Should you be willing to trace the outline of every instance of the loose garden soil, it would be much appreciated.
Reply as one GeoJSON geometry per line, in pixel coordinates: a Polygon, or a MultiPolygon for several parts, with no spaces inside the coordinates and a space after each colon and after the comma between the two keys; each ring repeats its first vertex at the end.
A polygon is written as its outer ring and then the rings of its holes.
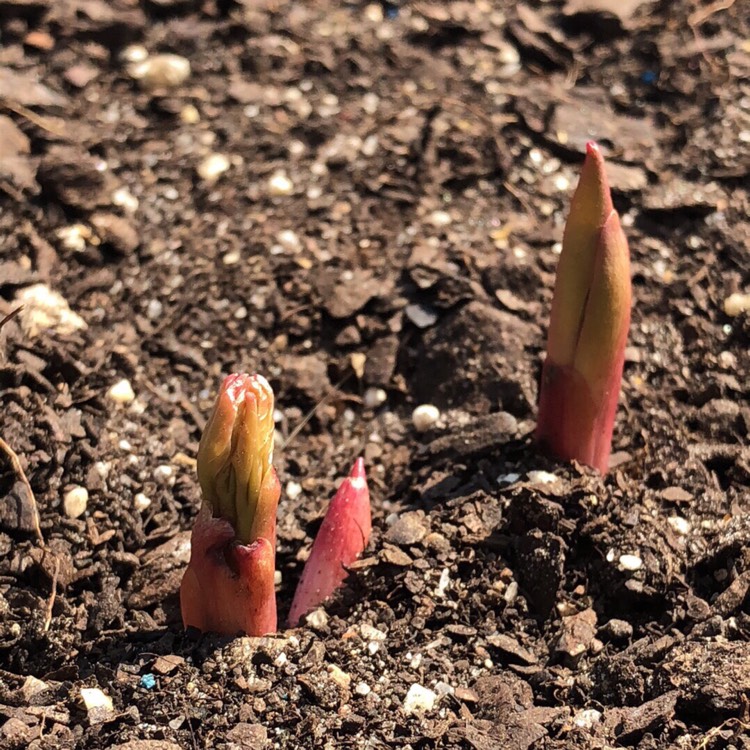
{"type": "Polygon", "coordinates": [[[592,0],[365,3],[199,0],[0,0],[0,320],[24,304],[0,334],[0,747],[144,750],[366,748],[513,750],[552,748],[750,748],[750,407],[748,403],[750,243],[750,14],[744,1],[592,0]],[[183,634],[177,594],[199,501],[194,461],[200,433],[222,375],[239,370],[265,373],[277,393],[279,444],[276,461],[284,492],[279,510],[278,595],[282,619],[328,500],[358,454],[366,458],[373,502],[374,537],[340,593],[298,628],[260,639],[183,634]],[[634,310],[610,472],[605,476],[543,455],[532,441],[538,381],[562,227],[587,139],[601,143],[633,256],[634,310]],[[413,427],[412,410],[425,402],[440,408],[440,419],[423,433],[413,427]]]}

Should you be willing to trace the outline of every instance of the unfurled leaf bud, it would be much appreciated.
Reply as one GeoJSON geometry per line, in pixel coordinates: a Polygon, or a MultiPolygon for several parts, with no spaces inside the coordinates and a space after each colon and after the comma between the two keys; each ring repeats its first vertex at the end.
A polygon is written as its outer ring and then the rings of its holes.
{"type": "Polygon", "coordinates": [[[587,143],[587,154],[565,229],[561,257],[558,265],[547,346],[540,393],[537,439],[560,458],[578,460],[603,472],[607,472],[615,414],[620,388],[626,343],[630,320],[631,288],[628,245],[612,202],[602,156],[597,144],[587,143]]]}
{"type": "Polygon", "coordinates": [[[343,481],[331,502],[315,539],[296,591],[289,614],[289,625],[295,627],[302,616],[322,603],[336,590],[347,576],[346,568],[358,558],[367,545],[371,531],[371,513],[369,493],[363,459],[359,457],[347,478],[343,481]]]}

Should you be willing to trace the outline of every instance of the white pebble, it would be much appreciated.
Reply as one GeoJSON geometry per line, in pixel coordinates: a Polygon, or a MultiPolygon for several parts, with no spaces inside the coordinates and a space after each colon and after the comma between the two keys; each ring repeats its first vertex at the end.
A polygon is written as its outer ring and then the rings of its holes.
{"type": "Polygon", "coordinates": [[[94,724],[109,721],[113,718],[115,714],[112,699],[108,696],[99,688],[81,688],[80,693],[88,715],[89,723],[94,724]]]}
{"type": "Polygon", "coordinates": [[[630,554],[624,554],[619,557],[619,564],[624,570],[631,571],[636,571],[640,569],[643,563],[641,558],[639,556],[630,554]]]}
{"type": "Polygon", "coordinates": [[[387,394],[385,390],[381,388],[369,387],[365,392],[363,398],[363,403],[366,408],[376,408],[384,403],[387,399],[387,394]]]}
{"type": "Polygon", "coordinates": [[[671,528],[680,536],[686,536],[689,534],[691,526],[688,520],[679,516],[670,516],[667,520],[671,528]]]}
{"type": "Polygon", "coordinates": [[[553,181],[555,188],[559,191],[563,192],[568,190],[570,186],[570,182],[566,176],[562,175],[557,175],[553,181]]]}
{"type": "Polygon", "coordinates": [[[285,492],[287,497],[291,500],[294,500],[299,497],[302,492],[302,487],[299,483],[292,481],[287,483],[285,492]]]}
{"type": "Polygon", "coordinates": [[[167,464],[163,464],[156,467],[153,475],[156,482],[160,484],[169,486],[173,485],[175,480],[173,467],[167,464]]]}
{"type": "Polygon", "coordinates": [[[276,238],[279,244],[287,251],[295,253],[300,251],[302,247],[301,242],[297,234],[292,230],[283,230],[277,234],[276,238]]]}
{"type": "Polygon", "coordinates": [[[148,57],[148,50],[142,45],[135,44],[127,46],[123,49],[119,56],[122,61],[128,63],[139,63],[145,61],[148,57]]]}
{"type": "Polygon", "coordinates": [[[602,713],[595,709],[585,709],[575,714],[572,721],[575,726],[584,729],[590,729],[600,722],[602,717],[602,713]]]}
{"type": "Polygon", "coordinates": [[[268,185],[269,191],[272,196],[286,196],[291,194],[294,188],[293,182],[282,169],[273,173],[269,179],[268,185]]]}
{"type": "Polygon", "coordinates": [[[742,313],[750,309],[750,294],[734,293],[725,299],[723,306],[725,314],[730,317],[736,317],[742,313]]]}
{"type": "Polygon", "coordinates": [[[434,706],[438,696],[435,692],[418,683],[414,683],[410,687],[405,698],[403,705],[404,712],[408,714],[416,714],[430,711],[434,706]]]}
{"type": "Polygon", "coordinates": [[[149,90],[161,88],[171,88],[179,86],[189,78],[191,71],[190,62],[182,56],[167,53],[148,57],[144,60],[130,64],[128,71],[131,77],[139,82],[142,87],[149,90]]]}
{"type": "Polygon", "coordinates": [[[527,476],[530,482],[537,484],[551,484],[558,481],[558,477],[552,473],[540,470],[528,472],[527,476]]]}
{"type": "Polygon", "coordinates": [[[86,512],[89,495],[88,491],[85,487],[79,486],[74,486],[66,492],[63,498],[63,506],[66,517],[73,519],[78,518],[86,512]]]}
{"type": "Polygon", "coordinates": [[[66,300],[59,294],[43,284],[35,284],[20,291],[15,298],[15,303],[22,306],[19,321],[24,332],[30,339],[35,337],[45,330],[52,329],[63,335],[69,334],[87,327],[85,321],[77,314],[71,310],[66,300]]]}
{"type": "Polygon", "coordinates": [[[149,319],[154,320],[161,318],[163,311],[163,304],[158,300],[154,299],[149,301],[147,308],[147,315],[149,319]]]}
{"type": "Polygon", "coordinates": [[[318,608],[307,614],[305,618],[305,621],[308,626],[314,629],[323,629],[328,623],[328,616],[324,609],[318,608]]]}
{"type": "Polygon", "coordinates": [[[122,379],[111,386],[107,393],[108,398],[115,403],[124,404],[128,404],[133,402],[135,398],[135,394],[129,380],[125,379],[122,379]]]}
{"type": "Polygon", "coordinates": [[[368,114],[374,114],[377,112],[380,102],[378,95],[372,92],[367,92],[362,99],[362,104],[364,111],[368,114]]]}
{"type": "Polygon", "coordinates": [[[143,493],[138,493],[133,497],[133,502],[135,510],[142,512],[149,508],[151,504],[151,500],[148,496],[143,493]]]}
{"type": "Polygon", "coordinates": [[[131,193],[127,187],[119,187],[112,194],[112,201],[113,205],[124,208],[128,212],[133,213],[139,208],[139,200],[131,193]]]}
{"type": "Polygon", "coordinates": [[[414,428],[419,432],[424,432],[434,427],[440,418],[441,414],[438,408],[431,404],[423,404],[416,407],[412,414],[412,420],[414,428]]]}
{"type": "Polygon", "coordinates": [[[88,242],[92,240],[93,234],[91,228],[83,224],[77,223],[72,225],[61,228],[57,230],[56,235],[65,249],[75,252],[83,252],[86,248],[88,242]]]}
{"type": "Polygon", "coordinates": [[[226,155],[219,153],[212,153],[205,157],[198,165],[196,169],[198,175],[201,179],[210,184],[215,182],[219,177],[229,169],[230,165],[230,160],[226,155]]]}
{"type": "Polygon", "coordinates": [[[359,682],[355,688],[355,692],[359,695],[363,697],[369,695],[372,689],[367,683],[363,682],[359,682]]]}
{"type": "Polygon", "coordinates": [[[435,210],[427,217],[427,221],[435,227],[439,228],[444,227],[450,224],[452,220],[450,215],[447,211],[435,210]]]}

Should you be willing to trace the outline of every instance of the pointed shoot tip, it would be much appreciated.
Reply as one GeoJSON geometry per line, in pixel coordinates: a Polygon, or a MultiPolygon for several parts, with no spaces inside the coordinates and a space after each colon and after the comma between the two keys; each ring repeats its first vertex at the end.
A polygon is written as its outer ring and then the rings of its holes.
{"type": "Polygon", "coordinates": [[[587,155],[596,156],[600,156],[601,152],[597,142],[592,140],[586,143],[586,151],[587,155]]]}
{"type": "Polygon", "coordinates": [[[366,474],[364,460],[362,457],[358,457],[353,466],[349,475],[349,479],[366,479],[366,474]]]}

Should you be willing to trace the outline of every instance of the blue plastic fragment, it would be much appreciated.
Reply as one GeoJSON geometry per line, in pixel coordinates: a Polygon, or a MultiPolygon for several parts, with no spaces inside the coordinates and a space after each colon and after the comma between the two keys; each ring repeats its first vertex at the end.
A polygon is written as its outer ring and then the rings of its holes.
{"type": "Polygon", "coordinates": [[[657,73],[654,71],[648,70],[642,73],[641,78],[642,82],[648,84],[652,84],[656,82],[657,78],[657,73]]]}
{"type": "Polygon", "coordinates": [[[155,676],[151,673],[148,673],[141,676],[140,681],[140,686],[146,689],[146,690],[150,690],[154,688],[156,684],[155,676]]]}

